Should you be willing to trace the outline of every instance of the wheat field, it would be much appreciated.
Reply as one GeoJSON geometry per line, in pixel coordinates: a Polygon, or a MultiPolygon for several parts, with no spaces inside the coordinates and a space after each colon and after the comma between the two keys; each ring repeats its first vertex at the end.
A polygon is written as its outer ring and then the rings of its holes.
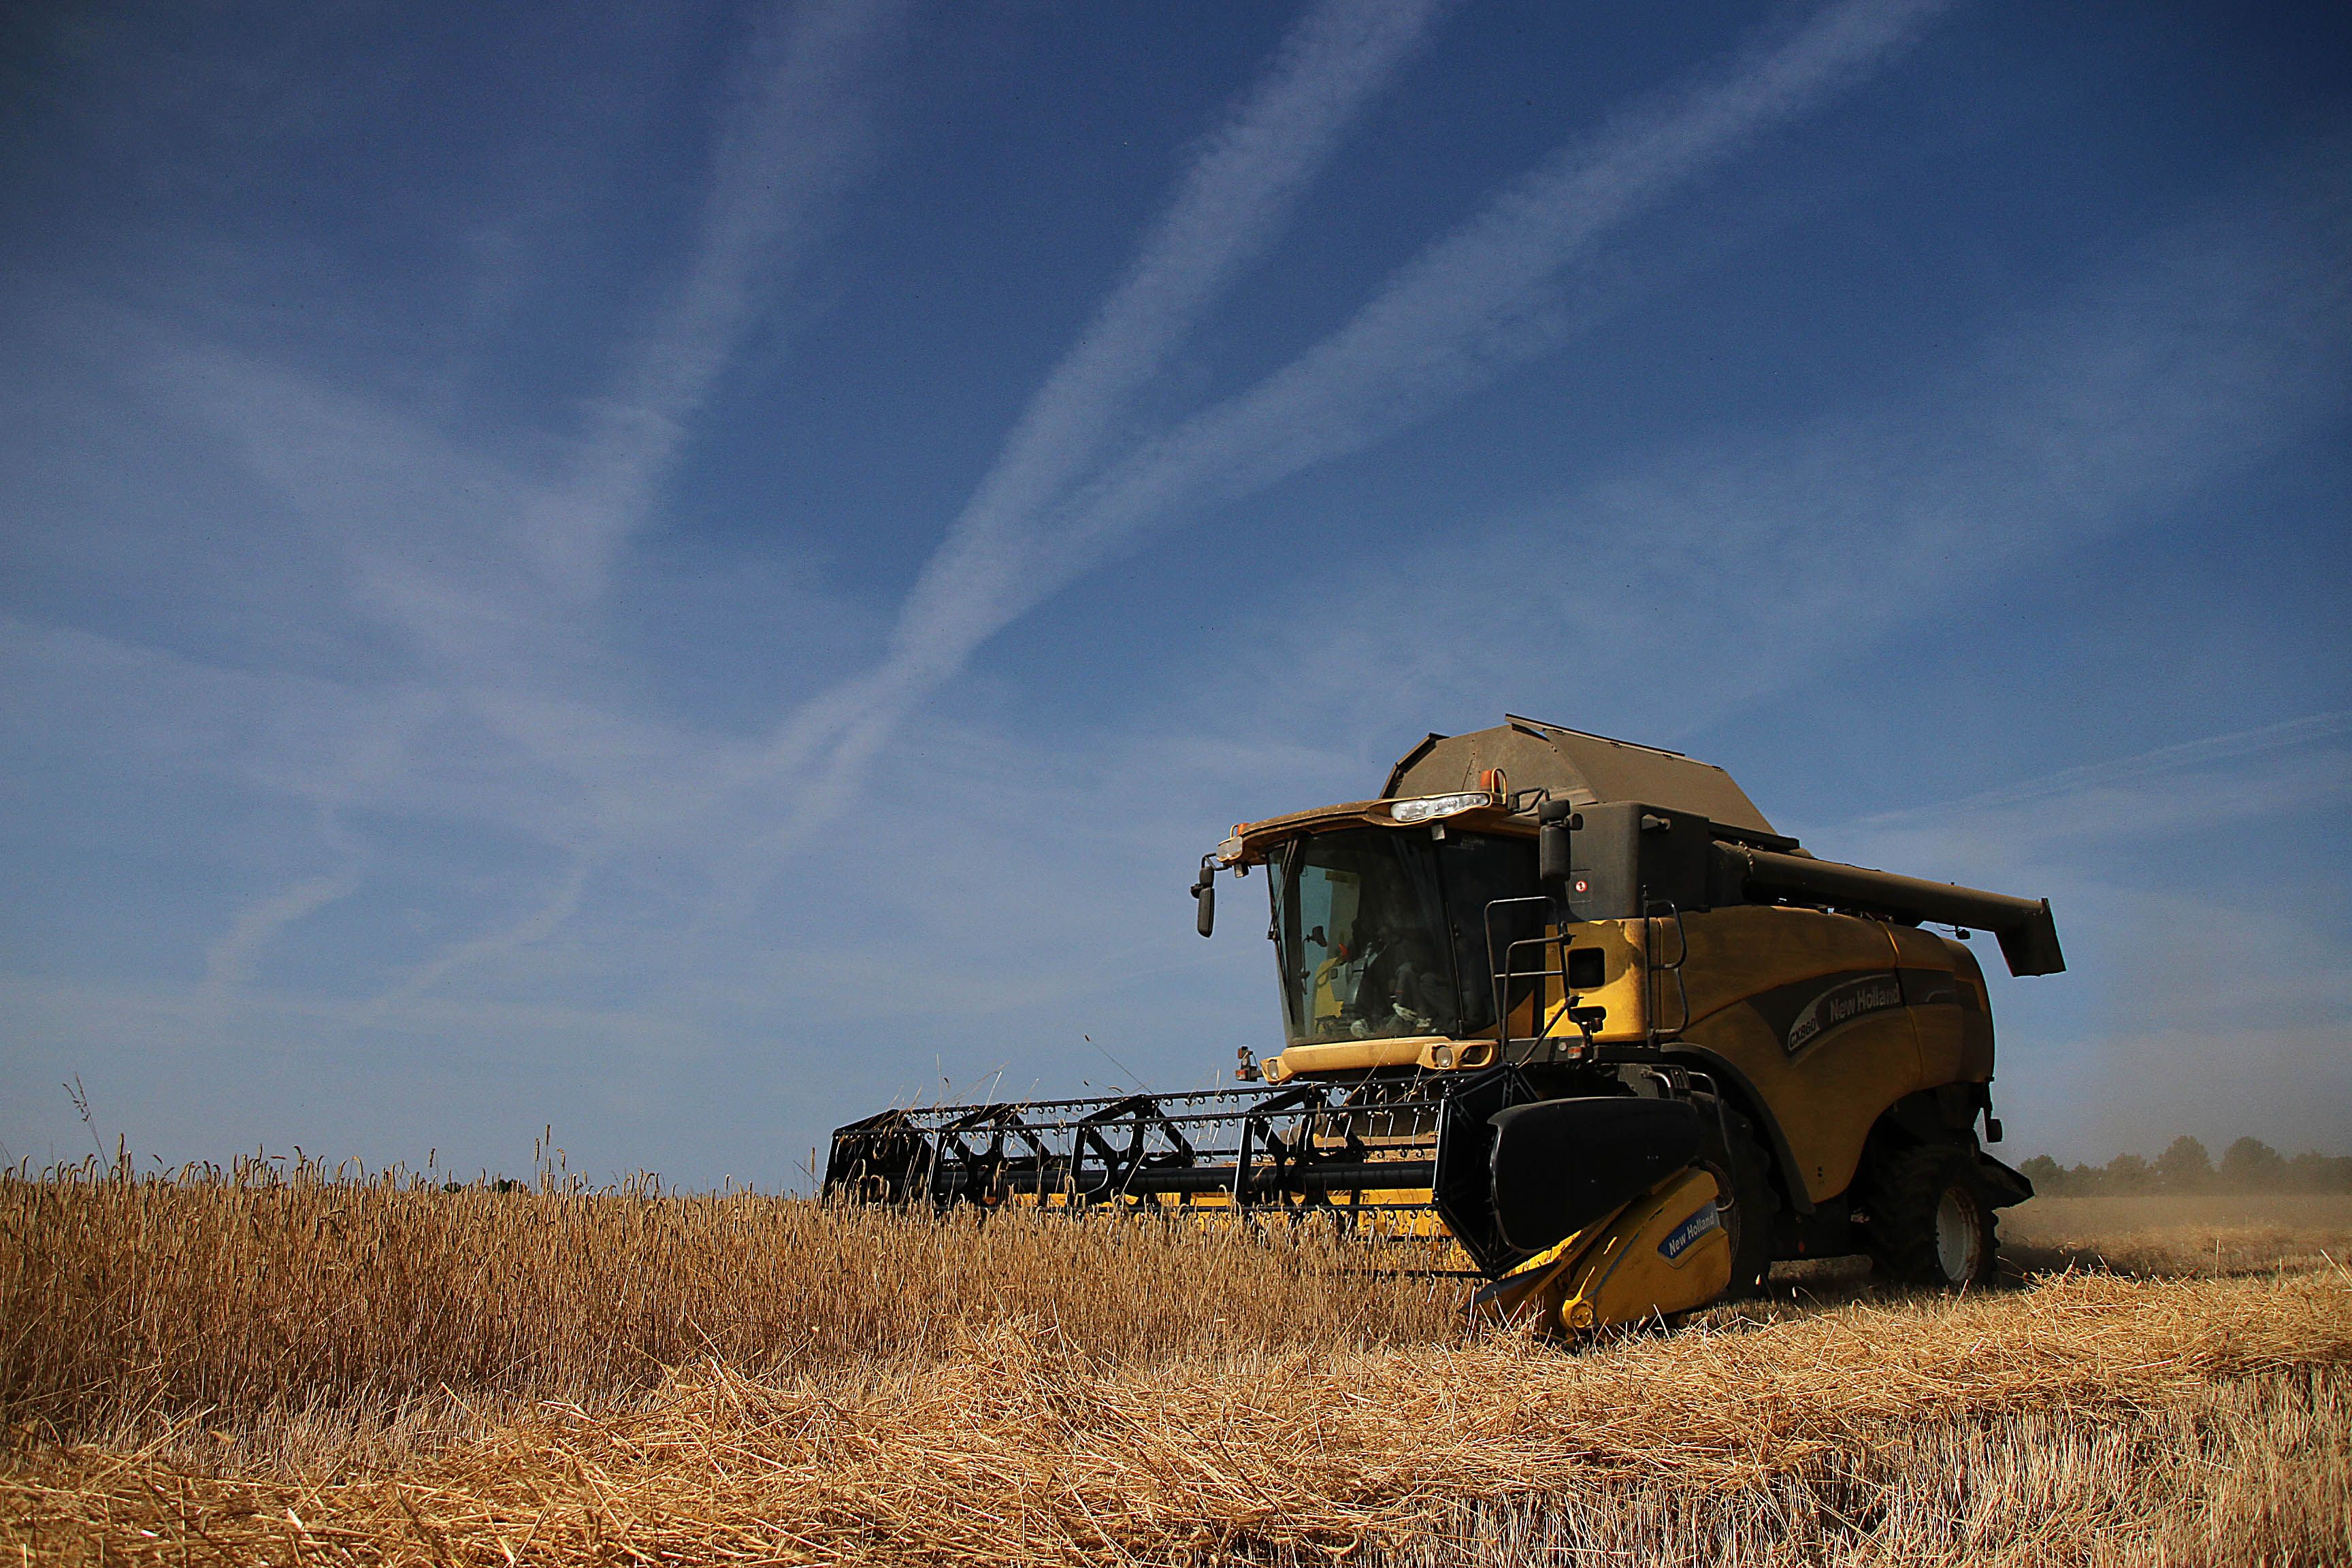
{"type": "Polygon", "coordinates": [[[2336,1211],[2257,1217],[2017,1211],[2025,1268],[2116,1231],[2110,1268],[2060,1262],[2004,1289],[1958,1300],[1882,1292],[1849,1275],[1790,1281],[1772,1297],[1576,1351],[1463,1322],[1459,1281],[1383,1271],[1427,1258],[1350,1243],[1314,1226],[1265,1233],[1005,1214],[931,1221],[744,1194],[668,1195],[648,1184],[504,1192],[257,1163],[157,1178],[92,1167],[0,1180],[1,1550],[52,1563],[2344,1563],[2352,1535],[2352,1276],[2336,1264],[2336,1211]]]}

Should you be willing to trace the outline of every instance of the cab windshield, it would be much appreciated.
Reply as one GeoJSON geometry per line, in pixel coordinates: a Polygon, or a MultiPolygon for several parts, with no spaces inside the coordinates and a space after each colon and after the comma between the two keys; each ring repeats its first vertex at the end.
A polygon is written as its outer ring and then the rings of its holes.
{"type": "MultiPolygon", "coordinates": [[[[1426,1035],[1461,1037],[1493,1029],[1496,1011],[1485,918],[1491,901],[1533,895],[1538,886],[1533,839],[1463,832],[1434,840],[1423,832],[1366,826],[1322,833],[1294,840],[1270,868],[1288,1042],[1293,1045],[1426,1035]]],[[[1540,928],[1535,905],[1496,910],[1496,946],[1540,928]]]]}

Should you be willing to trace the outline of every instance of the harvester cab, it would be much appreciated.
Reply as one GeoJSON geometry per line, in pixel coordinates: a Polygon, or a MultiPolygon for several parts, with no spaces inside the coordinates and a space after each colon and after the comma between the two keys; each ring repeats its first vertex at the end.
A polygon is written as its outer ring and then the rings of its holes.
{"type": "Polygon", "coordinates": [[[1990,931],[2013,974],[2055,973],[2064,965],[2048,904],[1822,860],[1774,828],[1724,771],[1683,755],[1510,716],[1494,730],[1427,738],[1395,765],[1377,797],[1239,825],[1203,861],[1193,889],[1202,935],[1213,930],[1217,874],[1265,876],[1286,1035],[1279,1053],[1243,1062],[1257,1084],[1188,1093],[888,1110],[836,1131],[824,1188],[844,1201],[1325,1214],[1376,1237],[1448,1236],[1479,1276],[1481,1310],[1573,1331],[1689,1310],[1759,1286],[1773,1260],[1866,1250],[1893,1277],[1959,1288],[1991,1278],[1997,1209],[2031,1195],[2026,1180],[1983,1151],[2001,1131],[1991,1109],[1992,1026],[1969,929],[1990,931]]]}

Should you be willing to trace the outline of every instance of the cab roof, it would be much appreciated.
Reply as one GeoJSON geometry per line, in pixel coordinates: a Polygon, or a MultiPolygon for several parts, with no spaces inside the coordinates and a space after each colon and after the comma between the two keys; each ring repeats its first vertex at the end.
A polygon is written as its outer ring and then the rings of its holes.
{"type": "Polygon", "coordinates": [[[1451,819],[1468,830],[1532,833],[1535,804],[1546,797],[1581,805],[1626,801],[1702,816],[1736,837],[1793,848],[1724,770],[1677,752],[1507,714],[1501,725],[1453,737],[1432,732],[1396,763],[1376,799],[1328,805],[1236,826],[1234,835],[1218,847],[1217,858],[1228,864],[1255,863],[1274,844],[1300,833],[1317,831],[1352,820],[1385,826],[1400,826],[1382,806],[1385,802],[1485,791],[1495,770],[1503,773],[1510,806],[1480,807],[1451,819]]]}
{"type": "Polygon", "coordinates": [[[1383,799],[1425,795],[1475,788],[1486,769],[1503,769],[1515,794],[1538,785],[1578,806],[1624,801],[1702,816],[1721,826],[1776,837],[1780,836],[1725,770],[1678,752],[1507,715],[1504,725],[1456,736],[1429,735],[1393,766],[1382,792],[1383,799]]]}

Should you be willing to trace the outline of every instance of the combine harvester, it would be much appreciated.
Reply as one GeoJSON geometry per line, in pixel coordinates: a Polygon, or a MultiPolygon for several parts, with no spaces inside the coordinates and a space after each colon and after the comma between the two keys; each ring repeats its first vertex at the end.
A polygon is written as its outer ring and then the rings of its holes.
{"type": "Polygon", "coordinates": [[[1774,1259],[1867,1251],[1891,1278],[1965,1289],[1992,1276],[1996,1210],[2031,1196],[2030,1184],[1979,1147],[2001,1137],[1992,1109],[1993,1031],[1982,971],[1964,942],[1920,929],[1927,922],[1993,932],[2013,975],[2057,973],[2064,965],[2049,905],[1819,859],[1775,830],[1726,772],[1680,754],[1511,717],[1500,727],[1451,738],[1431,734],[1393,767],[1379,797],[1241,825],[1203,860],[1194,891],[1202,936],[1213,931],[1216,871],[1266,874],[1288,1043],[1262,1064],[1240,1053],[1248,1088],[888,1110],[835,1132],[824,1188],[832,1200],[944,1208],[961,1205],[1333,1215],[1373,1236],[1448,1235],[1488,1283],[1483,1307],[1570,1333],[1693,1310],[1758,1288],[1774,1259]]]}

